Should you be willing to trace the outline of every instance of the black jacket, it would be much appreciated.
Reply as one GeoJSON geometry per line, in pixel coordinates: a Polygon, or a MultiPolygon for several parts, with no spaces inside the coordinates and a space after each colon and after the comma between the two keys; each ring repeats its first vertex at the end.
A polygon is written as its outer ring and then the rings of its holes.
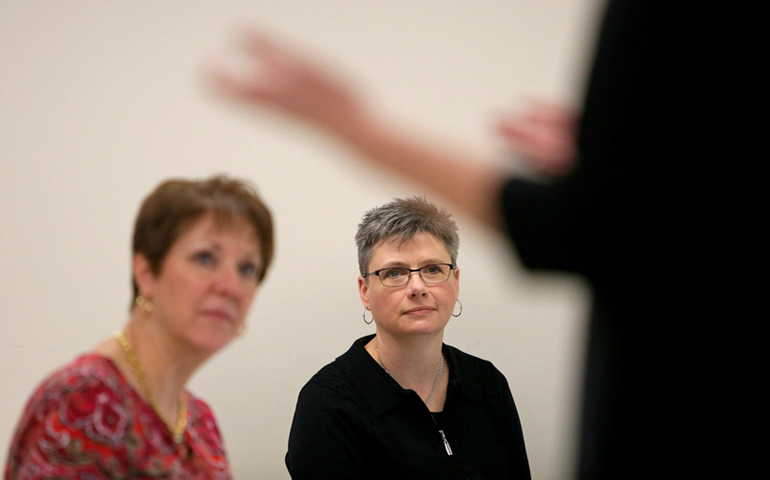
{"type": "Polygon", "coordinates": [[[490,362],[476,358],[444,344],[443,351],[449,370],[449,383],[445,407],[437,425],[426,406],[414,390],[405,390],[383,370],[364,348],[373,336],[358,339],[347,352],[313,376],[300,393],[290,436],[286,463],[293,479],[421,479],[531,479],[519,417],[506,379],[490,362]],[[452,452],[449,456],[440,430],[444,432],[452,452]]]}
{"type": "MultiPolygon", "coordinates": [[[[681,166],[699,157],[689,150],[705,139],[693,124],[692,113],[682,109],[681,99],[688,91],[678,85],[685,78],[700,83],[693,73],[682,77],[683,63],[676,55],[682,42],[672,34],[674,3],[648,0],[610,0],[608,6],[589,79],[578,138],[579,162],[573,173],[551,184],[512,180],[502,190],[501,213],[523,264],[529,268],[579,273],[588,280],[593,292],[580,444],[580,479],[657,478],[663,471],[675,478],[671,465],[682,466],[681,474],[693,477],[692,468],[705,458],[699,450],[691,459],[683,452],[709,436],[696,434],[684,421],[704,397],[688,392],[682,379],[693,376],[687,358],[705,358],[693,348],[701,343],[693,334],[689,318],[703,318],[692,309],[700,303],[710,304],[706,297],[687,299],[682,292],[702,282],[685,261],[694,244],[703,243],[697,231],[692,231],[686,219],[693,218],[685,186],[696,182],[681,176],[681,166]]],[[[694,417],[695,424],[709,425],[694,417]]]]}

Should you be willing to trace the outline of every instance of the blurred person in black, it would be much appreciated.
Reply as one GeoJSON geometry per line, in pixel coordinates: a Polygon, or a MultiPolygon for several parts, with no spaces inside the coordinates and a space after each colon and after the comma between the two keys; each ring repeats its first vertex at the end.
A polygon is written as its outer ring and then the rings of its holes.
{"type": "Polygon", "coordinates": [[[345,80],[313,59],[255,33],[246,40],[244,51],[259,63],[259,69],[243,76],[217,66],[209,76],[216,90],[239,102],[271,108],[317,127],[359,152],[362,160],[417,181],[441,195],[460,211],[509,236],[525,266],[531,269],[579,273],[591,283],[593,298],[583,400],[578,477],[596,479],[695,471],[689,455],[703,439],[688,429],[691,403],[697,400],[689,397],[679,379],[687,376],[687,340],[680,330],[687,321],[672,304],[678,282],[687,282],[671,259],[687,252],[680,219],[685,204],[675,199],[670,188],[682,141],[675,105],[662,93],[680,85],[671,53],[679,50],[670,27],[669,7],[660,2],[610,0],[605,14],[581,112],[574,117],[569,111],[536,103],[524,115],[501,118],[497,128],[513,149],[549,182],[538,182],[514,177],[457,149],[449,142],[436,142],[382,113],[345,80]]]}

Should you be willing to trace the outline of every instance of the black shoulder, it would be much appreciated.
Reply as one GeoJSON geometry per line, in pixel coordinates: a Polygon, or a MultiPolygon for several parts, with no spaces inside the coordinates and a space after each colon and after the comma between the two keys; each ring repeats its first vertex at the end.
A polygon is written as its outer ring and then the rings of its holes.
{"type": "Polygon", "coordinates": [[[488,376],[502,376],[502,373],[495,367],[493,363],[489,361],[464,352],[450,345],[445,345],[443,350],[445,355],[452,364],[463,377],[474,374],[488,376]]]}
{"type": "Polygon", "coordinates": [[[335,361],[325,366],[310,378],[310,380],[304,385],[299,394],[299,402],[308,401],[315,403],[333,400],[338,401],[347,399],[350,400],[358,396],[354,383],[347,372],[335,361]]]}

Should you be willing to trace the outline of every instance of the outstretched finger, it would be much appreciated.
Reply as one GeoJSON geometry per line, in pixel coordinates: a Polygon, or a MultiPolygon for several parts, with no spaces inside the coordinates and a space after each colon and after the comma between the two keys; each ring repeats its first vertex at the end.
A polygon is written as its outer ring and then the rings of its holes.
{"type": "Polygon", "coordinates": [[[248,79],[244,78],[247,74],[239,71],[231,65],[218,61],[220,62],[210,62],[204,69],[204,77],[206,81],[214,91],[229,97],[239,100],[246,100],[250,101],[259,100],[264,100],[271,96],[269,90],[265,86],[265,82],[261,81],[252,74],[248,79]]]}
{"type": "Polygon", "coordinates": [[[249,29],[241,32],[239,36],[239,43],[244,52],[248,54],[251,58],[256,58],[265,63],[282,64],[294,61],[299,56],[288,47],[277,42],[274,38],[253,29],[249,29]]]}
{"type": "Polygon", "coordinates": [[[533,123],[560,128],[574,128],[577,123],[577,114],[575,110],[566,106],[552,102],[535,99],[531,99],[525,114],[527,120],[533,123]]]}

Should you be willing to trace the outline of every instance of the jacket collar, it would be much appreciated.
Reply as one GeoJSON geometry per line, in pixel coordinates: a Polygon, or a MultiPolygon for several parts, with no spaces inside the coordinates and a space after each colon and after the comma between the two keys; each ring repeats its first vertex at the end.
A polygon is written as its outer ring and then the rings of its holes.
{"type": "MultiPolygon", "coordinates": [[[[416,396],[415,391],[403,389],[378,363],[365,349],[365,345],[373,339],[375,335],[368,335],[355,341],[349,350],[336,360],[343,371],[349,375],[355,388],[371,408],[375,415],[380,416],[416,396]]],[[[468,372],[470,365],[466,354],[453,347],[443,344],[442,351],[449,369],[449,389],[452,395],[459,394],[472,400],[483,401],[483,394],[481,386],[476,376],[468,372]]]]}

